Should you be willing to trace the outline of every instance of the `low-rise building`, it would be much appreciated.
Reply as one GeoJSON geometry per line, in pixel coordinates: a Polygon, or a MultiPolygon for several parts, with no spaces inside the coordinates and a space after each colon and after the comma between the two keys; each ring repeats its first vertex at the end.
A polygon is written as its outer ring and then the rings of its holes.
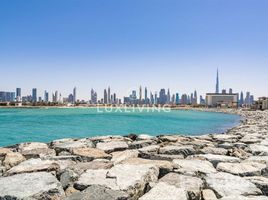
{"type": "Polygon", "coordinates": [[[227,107],[231,108],[238,107],[238,94],[236,93],[229,94],[225,93],[207,93],[206,96],[206,105],[209,107],[227,107]]]}
{"type": "Polygon", "coordinates": [[[259,101],[256,101],[256,105],[257,109],[262,110],[267,110],[268,108],[268,97],[261,97],[257,100],[259,101]]]}

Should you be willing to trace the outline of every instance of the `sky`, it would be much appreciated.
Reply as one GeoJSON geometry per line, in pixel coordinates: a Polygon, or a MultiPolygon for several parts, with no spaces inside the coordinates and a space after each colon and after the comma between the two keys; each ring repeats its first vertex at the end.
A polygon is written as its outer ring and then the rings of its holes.
{"type": "Polygon", "coordinates": [[[1,80],[0,91],[15,91],[16,87],[22,87],[22,95],[30,94],[32,88],[38,88],[38,96],[43,96],[44,89],[50,92],[57,90],[65,96],[72,92],[73,87],[77,86],[77,95],[79,99],[89,99],[91,87],[98,91],[98,98],[103,98],[103,89],[108,87],[120,97],[128,95],[132,89],[137,89],[141,85],[146,87],[153,92],[158,91],[162,88],[170,88],[172,93],[190,93],[196,90],[203,96],[206,92],[215,92],[216,71],[219,67],[220,81],[220,89],[231,88],[236,92],[249,91],[257,97],[262,96],[268,96],[267,82],[268,68],[268,0],[112,0],[45,0],[41,1],[31,0],[23,1],[17,0],[0,1],[0,74],[1,80]]]}

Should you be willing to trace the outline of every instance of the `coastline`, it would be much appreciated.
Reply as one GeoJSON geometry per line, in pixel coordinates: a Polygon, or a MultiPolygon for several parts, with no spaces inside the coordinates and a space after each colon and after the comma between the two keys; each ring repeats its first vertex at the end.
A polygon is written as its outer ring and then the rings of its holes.
{"type": "Polygon", "coordinates": [[[221,112],[240,115],[242,120],[240,124],[228,130],[223,134],[213,134],[197,136],[167,135],[160,135],[155,137],[147,135],[105,136],[77,139],[70,138],[57,140],[47,143],[34,142],[17,144],[6,148],[0,148],[0,198],[14,197],[20,199],[24,198],[41,199],[65,199],[70,200],[86,198],[94,193],[94,199],[137,199],[146,200],[150,199],[161,200],[165,197],[174,196],[181,200],[216,199],[230,200],[237,199],[249,199],[264,200],[268,198],[268,111],[218,110],[212,112],[221,112]],[[25,186],[22,190],[21,185],[25,186]],[[37,184],[39,187],[32,186],[37,184]]]}

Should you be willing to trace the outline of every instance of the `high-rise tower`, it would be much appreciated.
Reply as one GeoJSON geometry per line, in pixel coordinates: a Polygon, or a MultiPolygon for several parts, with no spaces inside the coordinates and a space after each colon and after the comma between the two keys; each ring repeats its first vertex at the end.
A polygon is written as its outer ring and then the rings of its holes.
{"type": "Polygon", "coordinates": [[[219,75],[218,70],[217,68],[217,72],[216,83],[216,93],[219,93],[219,75]]]}

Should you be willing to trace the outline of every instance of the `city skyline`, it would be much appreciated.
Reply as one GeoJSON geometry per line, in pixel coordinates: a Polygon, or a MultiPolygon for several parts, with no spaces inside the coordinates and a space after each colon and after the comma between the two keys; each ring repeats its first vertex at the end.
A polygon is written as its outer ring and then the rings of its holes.
{"type": "Polygon", "coordinates": [[[30,1],[24,2],[0,2],[0,22],[1,26],[0,39],[0,63],[2,75],[1,89],[10,91],[17,87],[23,88],[23,94],[31,93],[33,87],[37,88],[42,91],[46,90],[51,91],[59,90],[65,96],[69,94],[75,85],[81,98],[86,99],[92,87],[97,93],[102,94],[102,89],[111,85],[115,91],[120,91],[117,95],[121,98],[140,85],[148,86],[153,91],[163,88],[168,88],[172,91],[180,91],[187,94],[197,89],[202,95],[209,91],[215,91],[215,68],[219,68],[221,75],[221,88],[228,88],[232,87],[234,91],[250,91],[256,96],[268,96],[267,91],[263,83],[266,78],[268,58],[267,39],[268,29],[266,25],[267,19],[266,9],[268,2],[263,0],[253,1],[246,0],[228,1],[178,1],[172,0],[168,2],[160,1],[124,1],[116,0],[112,2],[78,1],[49,1],[44,2],[30,1]]]}

